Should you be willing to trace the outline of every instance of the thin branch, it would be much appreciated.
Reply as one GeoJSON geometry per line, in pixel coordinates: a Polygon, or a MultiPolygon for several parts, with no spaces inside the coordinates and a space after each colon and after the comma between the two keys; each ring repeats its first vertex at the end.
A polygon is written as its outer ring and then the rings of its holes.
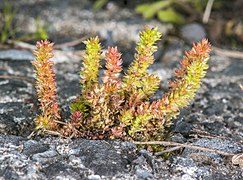
{"type": "Polygon", "coordinates": [[[229,138],[225,137],[212,134],[209,133],[205,131],[198,129],[193,129],[192,132],[194,134],[189,135],[192,137],[198,137],[199,136],[200,137],[212,139],[214,138],[218,138],[226,140],[232,140],[229,138]]]}
{"type": "Polygon", "coordinates": [[[187,144],[183,144],[174,142],[164,141],[152,141],[144,142],[140,142],[134,141],[136,142],[132,142],[135,144],[142,145],[156,145],[171,146],[175,146],[187,148],[201,150],[201,151],[205,151],[219,154],[226,156],[233,156],[234,154],[229,153],[213,149],[206,148],[193,145],[187,144]]]}
{"type": "MultiPolygon", "coordinates": [[[[84,37],[68,42],[63,43],[59,44],[55,44],[55,49],[60,49],[64,48],[71,47],[75,46],[83,42],[83,40],[84,40],[88,38],[88,36],[84,36],[84,37]]],[[[35,45],[30,44],[25,42],[13,40],[8,40],[7,43],[16,47],[24,49],[33,50],[35,49],[35,45]]]]}
{"type": "Polygon", "coordinates": [[[243,170],[243,153],[241,153],[234,155],[232,158],[232,164],[235,165],[239,165],[243,170]]]}
{"type": "Polygon", "coordinates": [[[243,85],[241,84],[239,84],[239,86],[241,90],[242,92],[243,90],[243,85]]]}
{"type": "Polygon", "coordinates": [[[214,139],[214,138],[218,138],[220,139],[233,141],[235,143],[242,145],[243,143],[230,138],[226,137],[220,135],[219,137],[219,135],[211,134],[205,131],[203,131],[199,129],[193,129],[192,134],[189,136],[196,138],[200,137],[214,139]]]}
{"type": "Polygon", "coordinates": [[[159,156],[163,154],[171,152],[182,148],[181,146],[175,146],[175,147],[167,149],[161,152],[155,153],[155,156],[159,156]]]}
{"type": "Polygon", "coordinates": [[[47,129],[43,130],[43,133],[48,133],[46,134],[54,135],[62,137],[66,137],[62,135],[58,132],[53,131],[49,130],[45,130],[47,129]]]}
{"type": "Polygon", "coordinates": [[[212,8],[214,1],[215,0],[208,0],[204,13],[203,18],[202,20],[204,24],[207,24],[208,23],[212,8]]]}
{"type": "Polygon", "coordinates": [[[84,40],[90,38],[87,36],[83,36],[85,37],[79,38],[79,39],[68,42],[63,43],[61,44],[57,44],[55,45],[55,49],[60,49],[64,48],[71,47],[75,46],[83,42],[84,40]]]}
{"type": "Polygon", "coordinates": [[[220,56],[224,56],[232,58],[243,59],[243,53],[239,51],[236,51],[223,49],[213,46],[212,48],[215,53],[220,56]]]}
{"type": "Polygon", "coordinates": [[[25,42],[13,40],[7,40],[7,43],[14,46],[15,47],[23,49],[34,50],[35,49],[35,45],[30,44],[25,42]]]}
{"type": "Polygon", "coordinates": [[[58,120],[54,120],[54,122],[64,125],[68,124],[66,123],[58,120]]]}
{"type": "Polygon", "coordinates": [[[31,139],[33,137],[37,134],[35,129],[34,132],[33,130],[29,136],[27,136],[27,139],[31,139]]]}

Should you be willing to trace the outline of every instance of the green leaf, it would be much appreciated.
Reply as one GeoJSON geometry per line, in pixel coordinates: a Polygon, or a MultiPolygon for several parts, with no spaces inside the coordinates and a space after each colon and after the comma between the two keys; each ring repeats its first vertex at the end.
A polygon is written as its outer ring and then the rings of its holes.
{"type": "Polygon", "coordinates": [[[144,11],[146,11],[150,8],[151,4],[147,3],[146,4],[142,4],[137,6],[135,9],[136,12],[139,13],[144,13],[144,11]]]}
{"type": "Polygon", "coordinates": [[[70,107],[69,107],[72,113],[76,111],[83,113],[83,114],[86,118],[89,114],[90,108],[87,102],[85,102],[85,100],[81,97],[79,97],[79,98],[75,100],[72,102],[71,101],[70,107]]]}
{"type": "Polygon", "coordinates": [[[92,9],[95,11],[97,11],[101,9],[102,8],[107,4],[108,0],[96,0],[94,4],[93,5],[92,9]]]}
{"type": "Polygon", "coordinates": [[[0,11],[0,16],[3,21],[3,26],[1,31],[0,32],[0,42],[3,43],[9,38],[14,38],[15,34],[15,29],[13,27],[13,20],[16,14],[16,12],[17,10],[13,8],[13,6],[6,0],[4,0],[3,7],[2,6],[2,11],[0,11]]]}
{"type": "Polygon", "coordinates": [[[166,1],[161,1],[152,3],[148,3],[137,6],[135,10],[137,13],[141,13],[145,19],[149,19],[155,16],[159,10],[164,9],[162,8],[167,8],[169,6],[173,3],[173,0],[164,0],[166,1]]]}
{"type": "Polygon", "coordinates": [[[164,22],[169,22],[177,24],[181,24],[185,23],[185,20],[183,16],[175,11],[173,8],[167,8],[169,9],[159,11],[158,14],[159,21],[160,20],[164,22]]]}

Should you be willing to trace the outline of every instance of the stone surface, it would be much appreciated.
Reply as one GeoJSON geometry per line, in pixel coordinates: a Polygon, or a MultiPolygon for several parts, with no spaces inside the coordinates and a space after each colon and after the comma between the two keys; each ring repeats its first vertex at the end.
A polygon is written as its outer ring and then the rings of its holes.
{"type": "MultiPolygon", "coordinates": [[[[27,51],[28,57],[21,50],[9,49],[3,52],[14,52],[0,58],[0,179],[98,179],[206,179],[243,179],[242,169],[238,166],[231,163],[231,157],[225,157],[219,154],[204,152],[187,148],[177,150],[167,158],[157,157],[145,150],[137,148],[133,143],[114,140],[107,141],[103,140],[67,139],[51,136],[42,136],[38,135],[28,139],[29,134],[34,130],[34,119],[37,112],[37,100],[34,87],[34,74],[31,62],[31,52],[27,51]]],[[[200,90],[189,107],[181,111],[181,115],[176,119],[166,140],[175,142],[186,143],[212,149],[216,149],[230,153],[241,153],[243,149],[243,131],[242,126],[243,120],[243,92],[241,88],[243,83],[242,60],[219,56],[212,54],[209,64],[208,74],[203,80],[200,90]]],[[[138,31],[147,23],[134,14],[134,20],[129,19],[131,9],[118,9],[119,13],[112,10],[114,6],[93,14],[89,9],[90,1],[82,1],[79,7],[74,5],[81,1],[60,1],[36,0],[32,1],[20,0],[14,2],[15,6],[21,7],[19,18],[20,27],[30,31],[36,11],[40,14],[43,20],[53,23],[48,29],[53,40],[57,39],[59,43],[74,38],[83,34],[91,35],[96,34],[100,35],[105,43],[103,46],[114,43],[122,49],[123,57],[129,63],[133,58],[133,51],[131,47],[135,45],[138,31]],[[59,8],[67,8],[66,13],[61,13],[59,8]],[[25,25],[22,21],[26,18],[25,25]],[[109,19],[112,14],[113,20],[109,19]],[[89,32],[89,27],[93,32],[89,32]],[[60,36],[64,37],[58,40],[60,36]],[[25,16],[30,13],[29,17],[25,16]]],[[[66,48],[68,49],[55,51],[58,93],[64,118],[69,116],[69,103],[80,93],[79,74],[82,59],[80,54],[83,49],[82,45],[77,49],[66,48]]],[[[173,76],[173,70],[178,66],[178,62],[182,57],[183,49],[188,49],[183,41],[177,39],[167,45],[164,51],[160,50],[164,45],[160,44],[159,52],[156,57],[156,62],[150,67],[149,72],[157,74],[162,81],[158,91],[153,99],[160,98],[168,87],[168,82],[173,76]]],[[[160,24],[158,29],[163,30],[164,26],[160,24]]]]}
{"type": "MultiPolygon", "coordinates": [[[[109,178],[132,179],[215,179],[239,179],[243,178],[241,169],[237,166],[233,166],[230,159],[214,153],[208,153],[190,149],[185,149],[182,153],[173,155],[169,159],[157,158],[144,150],[138,150],[132,143],[115,141],[93,141],[80,139],[72,140],[67,140],[55,137],[38,137],[30,139],[25,138],[34,130],[34,124],[33,122],[36,111],[36,102],[35,91],[33,85],[29,80],[33,80],[33,68],[29,60],[1,60],[0,75],[11,76],[20,76],[26,79],[20,79],[10,78],[0,79],[0,104],[1,108],[0,115],[0,148],[0,176],[6,179],[57,179],[61,178],[74,179],[105,179],[109,178]]],[[[243,148],[242,143],[243,136],[242,125],[242,91],[239,85],[242,83],[243,75],[227,70],[233,67],[240,68],[233,65],[240,60],[226,58],[222,58],[221,65],[226,68],[218,68],[212,65],[221,57],[213,55],[209,63],[210,65],[209,71],[195,100],[190,107],[184,110],[171,128],[173,135],[166,140],[183,143],[191,141],[195,145],[232,153],[241,153],[243,148]],[[213,139],[202,138],[204,134],[218,137],[213,139]]],[[[68,106],[71,101],[79,92],[79,76],[80,62],[76,61],[72,61],[68,62],[64,61],[56,64],[58,91],[63,109],[68,117],[68,106]]],[[[156,94],[156,98],[162,97],[162,93],[163,87],[166,83],[173,75],[171,65],[164,62],[157,61],[150,69],[150,73],[157,73],[163,81],[161,84],[161,88],[156,94]]]]}
{"type": "Polygon", "coordinates": [[[52,0],[54,1],[44,0],[40,1],[38,0],[34,0],[30,2],[21,0],[20,2],[13,1],[16,8],[20,9],[17,24],[20,30],[20,31],[27,32],[35,31],[35,25],[34,20],[37,14],[45,23],[48,28],[48,31],[56,35],[59,34],[65,37],[65,35],[69,37],[76,36],[93,33],[96,35],[98,34],[100,37],[111,43],[106,45],[113,45],[114,42],[123,42],[127,43],[138,40],[138,33],[145,25],[154,26],[158,26],[161,32],[165,33],[172,27],[169,25],[163,25],[157,21],[150,21],[145,22],[140,18],[132,11],[126,8],[120,8],[117,10],[110,8],[100,11],[94,12],[90,11],[90,7],[92,6],[91,1],[85,0],[81,1],[77,0],[52,0]],[[129,18],[132,16],[136,16],[138,18],[129,18]],[[65,8],[65,12],[61,11],[65,8]]]}
{"type": "MultiPolygon", "coordinates": [[[[30,1],[20,0],[19,1],[13,0],[9,0],[14,7],[19,10],[15,22],[16,27],[18,27],[18,34],[32,33],[36,33],[36,20],[37,16],[40,18],[41,22],[46,28],[50,39],[57,44],[70,41],[79,38],[94,36],[99,36],[104,46],[116,46],[119,42],[119,49],[122,53],[129,50],[133,55],[135,44],[139,37],[139,31],[143,30],[146,25],[152,27],[157,26],[165,36],[171,28],[172,30],[172,25],[168,24],[163,24],[160,22],[155,20],[145,21],[137,14],[133,10],[126,8],[109,8],[109,6],[103,10],[95,12],[91,11],[92,6],[92,2],[87,0],[44,0],[34,0],[30,1]]],[[[127,65],[132,61],[127,60],[133,58],[128,53],[124,53],[124,64],[127,65]]],[[[160,54],[161,52],[156,53],[160,54]]]]}
{"type": "Polygon", "coordinates": [[[1,50],[0,53],[0,59],[3,60],[30,60],[30,61],[34,59],[34,55],[29,51],[24,50],[20,51],[22,50],[1,50]]]}
{"type": "Polygon", "coordinates": [[[196,23],[191,23],[193,24],[188,24],[183,26],[180,30],[181,35],[182,37],[187,43],[192,44],[194,41],[194,43],[200,41],[202,39],[207,37],[204,27],[200,24],[196,23]]]}

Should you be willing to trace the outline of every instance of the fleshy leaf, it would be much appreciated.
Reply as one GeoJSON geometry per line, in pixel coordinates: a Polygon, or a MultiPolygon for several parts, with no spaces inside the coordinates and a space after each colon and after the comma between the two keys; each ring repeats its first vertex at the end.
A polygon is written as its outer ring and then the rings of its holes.
{"type": "Polygon", "coordinates": [[[41,115],[37,115],[36,121],[37,129],[43,128],[44,129],[57,129],[57,123],[54,121],[60,119],[60,111],[58,106],[57,95],[56,96],[55,74],[52,67],[54,63],[50,60],[53,56],[53,52],[52,54],[54,44],[49,42],[50,41],[44,40],[46,41],[41,41],[36,43],[36,47],[37,49],[33,52],[36,58],[36,60],[32,62],[36,69],[36,84],[37,96],[40,103],[41,115]]]}

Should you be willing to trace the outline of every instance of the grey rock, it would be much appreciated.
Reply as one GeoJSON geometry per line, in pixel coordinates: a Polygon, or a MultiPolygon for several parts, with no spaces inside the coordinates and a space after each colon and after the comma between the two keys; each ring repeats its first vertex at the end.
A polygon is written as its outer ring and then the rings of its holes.
{"type": "Polygon", "coordinates": [[[145,180],[150,180],[154,179],[154,176],[152,174],[145,170],[138,169],[137,171],[136,169],[136,174],[138,179],[145,180]]]}
{"type": "Polygon", "coordinates": [[[193,128],[193,125],[189,123],[185,122],[185,121],[182,117],[181,119],[178,119],[178,122],[177,120],[174,126],[175,126],[174,128],[174,132],[176,132],[180,133],[185,136],[188,136],[191,132],[193,128]]]}
{"type": "MultiPolygon", "coordinates": [[[[0,179],[110,179],[236,179],[243,179],[242,169],[237,166],[233,166],[228,159],[220,155],[186,148],[181,150],[179,154],[174,154],[167,158],[156,157],[146,150],[140,149],[130,142],[123,142],[116,140],[99,140],[67,139],[50,136],[36,136],[28,140],[27,136],[35,129],[34,122],[37,111],[37,99],[35,93],[33,68],[30,62],[30,54],[20,55],[23,51],[14,51],[14,55],[7,53],[0,62],[0,76],[24,77],[24,79],[8,78],[0,78],[0,179]]],[[[212,55],[208,72],[195,99],[187,109],[182,111],[180,116],[172,121],[173,124],[166,140],[183,143],[192,143],[193,145],[215,149],[231,153],[242,153],[243,134],[242,123],[243,106],[241,86],[243,82],[243,74],[238,59],[223,57],[212,55]],[[193,130],[204,131],[215,137],[223,135],[225,139],[217,138],[211,139],[203,138],[193,130]]],[[[144,24],[153,25],[158,25],[165,35],[169,27],[156,21],[145,22],[138,16],[128,9],[117,6],[119,12],[111,7],[96,13],[90,11],[91,1],[38,0],[29,1],[25,0],[11,1],[20,10],[17,24],[24,32],[35,32],[34,21],[36,14],[40,14],[42,20],[46,19],[51,39],[58,43],[86,35],[100,35],[107,45],[116,45],[120,47],[127,64],[133,59],[133,48],[138,37],[138,31],[143,28],[144,24]],[[65,13],[61,10],[65,9],[65,13]]],[[[64,117],[68,118],[70,114],[69,109],[70,102],[80,93],[79,74],[82,59],[78,51],[68,49],[55,51],[57,59],[54,67],[57,74],[58,93],[64,117]]],[[[160,60],[150,67],[149,72],[157,74],[161,80],[160,88],[153,99],[161,98],[168,87],[168,81],[174,76],[173,72],[182,56],[182,51],[187,48],[181,40],[177,39],[166,47],[164,51],[160,52],[156,58],[160,60]]]]}
{"type": "Polygon", "coordinates": [[[0,53],[0,60],[27,60],[31,61],[35,59],[35,58],[32,52],[24,50],[16,50],[12,49],[14,50],[1,50],[0,53]]]}
{"type": "Polygon", "coordinates": [[[192,159],[188,157],[173,157],[171,161],[172,169],[174,175],[172,179],[180,179],[184,178],[193,179],[237,179],[242,179],[242,172],[240,169],[236,170],[233,171],[229,169],[222,166],[217,163],[213,162],[209,164],[211,165],[199,164],[192,159]],[[213,168],[217,169],[216,172],[213,168]]]}
{"type": "MultiPolygon", "coordinates": [[[[130,142],[106,141],[93,141],[80,139],[72,140],[50,137],[40,137],[30,140],[25,138],[33,131],[36,101],[34,88],[32,83],[23,80],[11,79],[0,79],[0,122],[1,126],[0,145],[0,176],[6,179],[60,179],[64,178],[71,179],[83,179],[100,177],[101,179],[114,178],[127,179],[131,178],[144,179],[182,179],[180,178],[203,179],[224,178],[223,174],[227,174],[234,179],[242,179],[240,167],[229,165],[222,156],[216,154],[204,153],[189,149],[185,149],[182,154],[178,154],[169,158],[169,161],[161,158],[157,158],[147,151],[143,150],[138,151],[135,145],[130,142]],[[217,170],[211,170],[211,166],[215,166],[215,161],[220,163],[217,170]],[[10,133],[16,135],[11,137],[10,133]]],[[[183,143],[188,142],[194,142],[194,145],[211,148],[233,153],[238,153],[242,151],[242,146],[232,141],[223,141],[219,139],[212,140],[204,139],[195,140],[189,136],[193,133],[192,128],[203,129],[211,133],[218,135],[224,134],[227,138],[242,142],[242,136],[241,109],[242,105],[241,96],[242,93],[237,85],[243,79],[241,74],[236,76],[218,75],[221,71],[216,72],[209,69],[209,76],[204,79],[203,85],[193,104],[187,110],[183,110],[181,115],[175,122],[175,126],[171,127],[174,134],[169,140],[183,143]],[[216,102],[222,105],[223,110],[214,106],[216,102]],[[206,111],[209,107],[213,109],[214,113],[209,113],[206,111]]],[[[80,63],[77,61],[64,62],[56,64],[55,69],[57,73],[57,81],[61,104],[68,111],[68,105],[73,97],[79,94],[79,75],[80,63]]],[[[13,76],[20,75],[30,79],[33,78],[33,67],[29,61],[11,61],[5,60],[0,62],[3,68],[0,70],[0,74],[13,76]]],[[[161,86],[166,86],[167,81],[172,77],[172,70],[168,67],[171,65],[161,62],[159,62],[150,67],[150,73],[155,73],[159,75],[162,80],[161,86]]],[[[225,59],[229,68],[234,60],[230,59],[225,59]]],[[[160,88],[156,97],[159,98],[164,94],[160,88]]]]}
{"type": "Polygon", "coordinates": [[[125,149],[120,149],[120,144],[112,142],[108,143],[106,143],[103,141],[95,141],[95,143],[91,143],[90,141],[80,140],[75,140],[74,144],[80,144],[80,146],[78,146],[74,145],[74,151],[77,147],[79,152],[79,157],[81,154],[81,159],[85,166],[93,170],[96,174],[109,176],[113,176],[119,172],[124,172],[124,170],[127,164],[128,164],[135,158],[134,154],[128,154],[124,153],[125,149]]]}
{"type": "MultiPolygon", "coordinates": [[[[9,49],[11,50],[1,50],[0,53],[0,60],[10,60],[19,61],[17,60],[32,61],[36,59],[31,51],[23,50],[9,49]]],[[[55,56],[52,59],[56,64],[59,63],[74,61],[75,62],[81,62],[82,58],[81,54],[83,53],[79,51],[66,51],[54,50],[54,52],[53,52],[55,56]]]]}
{"type": "Polygon", "coordinates": [[[81,1],[75,0],[65,0],[53,1],[45,0],[41,2],[37,0],[30,2],[32,3],[22,0],[17,2],[19,3],[13,1],[14,6],[22,11],[18,12],[17,20],[16,22],[19,29],[21,31],[32,33],[36,31],[35,22],[36,14],[40,15],[41,20],[44,20],[50,34],[56,35],[58,34],[64,38],[65,36],[74,37],[81,37],[85,34],[90,34],[90,32],[100,36],[108,42],[113,43],[122,42],[127,43],[138,40],[138,32],[143,29],[145,25],[152,26],[158,26],[160,30],[165,35],[172,27],[171,25],[161,24],[161,22],[152,20],[144,22],[142,18],[137,15],[129,9],[125,8],[119,8],[119,10],[115,11],[109,8],[102,11],[92,12],[92,5],[90,1],[85,0],[81,1]],[[64,13],[63,9],[65,9],[65,13],[64,13]]]}
{"type": "MultiPolygon", "coordinates": [[[[224,152],[234,154],[241,153],[243,150],[243,145],[233,142],[234,141],[225,140],[218,138],[210,139],[202,138],[193,143],[191,144],[198,146],[208,148],[219,150],[224,152]]],[[[200,153],[205,154],[210,157],[213,161],[218,163],[222,162],[222,156],[218,154],[209,152],[202,152],[200,153]]],[[[185,149],[183,153],[183,155],[187,156],[188,155],[192,153],[198,152],[198,150],[189,149],[185,149]]]]}
{"type": "Polygon", "coordinates": [[[49,148],[49,146],[45,144],[43,144],[34,140],[29,140],[25,142],[23,146],[23,154],[28,155],[32,155],[44,152],[48,150],[49,148]]]}
{"type": "Polygon", "coordinates": [[[224,70],[222,73],[229,76],[241,76],[242,74],[243,64],[238,62],[235,60],[232,64],[231,66],[230,66],[225,69],[224,70]]]}
{"type": "Polygon", "coordinates": [[[192,44],[193,42],[195,43],[201,41],[202,39],[207,37],[204,27],[200,24],[196,23],[192,23],[192,24],[185,25],[181,28],[180,32],[182,37],[187,43],[192,44]]]}
{"type": "Polygon", "coordinates": [[[177,133],[173,134],[170,138],[169,136],[168,141],[176,142],[180,143],[184,143],[186,140],[186,138],[180,133],[177,133]]]}
{"type": "MultiPolygon", "coordinates": [[[[129,154],[130,150],[126,153],[126,147],[119,142],[92,141],[79,139],[74,141],[67,141],[56,138],[47,138],[39,140],[29,140],[25,138],[21,138],[16,136],[8,136],[0,135],[1,146],[0,151],[1,156],[0,160],[1,164],[0,167],[2,173],[1,176],[6,178],[10,173],[11,178],[10,179],[15,177],[14,172],[15,172],[19,175],[15,178],[23,179],[33,179],[34,177],[38,178],[47,179],[59,178],[78,179],[86,177],[92,177],[92,173],[107,176],[114,176],[119,172],[121,173],[126,170],[130,161],[135,158],[135,154],[129,154]],[[9,171],[5,171],[7,167],[9,171]],[[33,150],[30,149],[32,145],[33,150]]],[[[97,175],[92,178],[98,177],[97,175]]]]}
{"type": "Polygon", "coordinates": [[[89,180],[100,180],[102,178],[98,175],[90,175],[86,178],[89,180]]]}
{"type": "Polygon", "coordinates": [[[164,66],[166,66],[162,68],[164,69],[166,67],[170,69],[172,69],[176,67],[178,67],[178,63],[182,60],[183,56],[183,53],[185,49],[184,43],[185,44],[183,40],[176,38],[172,38],[167,46],[164,47],[163,55],[160,59],[164,66]]]}
{"type": "MultiPolygon", "coordinates": [[[[229,173],[233,179],[238,179],[242,178],[240,167],[229,165],[222,156],[216,154],[204,153],[189,149],[185,149],[182,154],[178,154],[171,157],[169,161],[161,158],[157,158],[147,151],[143,150],[138,151],[135,145],[130,142],[106,141],[93,141],[80,139],[72,140],[50,137],[40,137],[31,140],[24,138],[29,135],[34,128],[35,104],[35,92],[32,84],[23,80],[11,79],[0,79],[0,102],[1,107],[0,114],[1,129],[0,142],[0,164],[0,176],[6,179],[53,179],[83,179],[99,177],[102,179],[113,178],[127,179],[131,178],[144,179],[174,179],[189,178],[194,179],[203,178],[201,179],[224,178],[223,174],[229,173]],[[215,170],[210,170],[215,164],[215,162],[220,162],[219,168],[215,170]],[[11,137],[10,133],[16,135],[11,137]]],[[[234,141],[242,142],[242,135],[241,110],[242,105],[241,96],[242,93],[236,84],[240,83],[242,79],[242,75],[232,76],[218,76],[217,72],[209,70],[209,76],[204,79],[203,85],[199,93],[191,107],[183,111],[172,130],[175,134],[169,140],[184,143],[190,141],[199,146],[218,149],[224,151],[234,153],[238,153],[242,151],[242,146],[232,141],[223,141],[219,139],[212,140],[204,139],[195,140],[190,138],[192,132],[191,127],[207,130],[210,133],[221,135],[222,133],[228,138],[233,138],[234,141]],[[217,114],[211,113],[205,113],[209,106],[213,110],[215,102],[219,102],[222,106],[223,110],[216,110],[217,114]],[[227,124],[232,124],[233,121],[234,126],[224,125],[227,124]]],[[[62,107],[67,107],[72,98],[79,94],[79,74],[80,64],[77,60],[68,62],[59,62],[55,67],[57,73],[59,92],[62,107]]],[[[11,61],[5,60],[0,62],[3,68],[0,71],[1,74],[14,76],[19,75],[29,78],[33,78],[33,67],[29,61],[11,61]]],[[[150,73],[160,74],[162,81],[161,85],[166,85],[168,79],[170,79],[173,73],[168,64],[157,62],[150,69],[150,73]]],[[[163,93],[161,89],[157,92],[160,99],[163,93]]],[[[228,58],[229,68],[234,60],[228,58]]]]}
{"type": "MultiPolygon", "coordinates": [[[[139,31],[143,30],[145,26],[153,27],[157,26],[164,36],[172,29],[172,25],[168,24],[164,24],[156,20],[145,21],[131,9],[125,8],[119,8],[119,10],[115,11],[109,8],[95,12],[92,11],[92,2],[87,0],[53,0],[55,1],[45,0],[41,1],[35,0],[31,1],[31,3],[24,0],[17,1],[11,1],[15,8],[22,10],[17,12],[16,20],[15,24],[19,31],[25,33],[34,33],[36,30],[36,14],[41,18],[41,23],[45,25],[50,39],[57,44],[73,40],[79,38],[94,36],[99,36],[104,47],[111,46],[115,46],[119,43],[119,50],[123,54],[122,58],[125,66],[129,65],[133,59],[133,55],[135,52],[135,43],[139,38],[139,31]]],[[[162,54],[162,48],[159,49],[161,50],[156,53],[156,59],[160,58],[162,54]]],[[[66,60],[66,58],[61,58],[61,60],[66,60]]]]}

